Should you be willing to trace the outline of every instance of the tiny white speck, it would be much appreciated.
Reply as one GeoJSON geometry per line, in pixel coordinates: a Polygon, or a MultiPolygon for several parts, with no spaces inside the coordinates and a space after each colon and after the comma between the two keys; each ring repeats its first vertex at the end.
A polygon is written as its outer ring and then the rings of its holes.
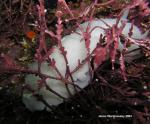
{"type": "Polygon", "coordinates": [[[149,88],[145,85],[145,86],[142,87],[145,89],[149,88]]]}
{"type": "Polygon", "coordinates": [[[35,24],[38,24],[38,21],[35,21],[35,24]]]}
{"type": "Polygon", "coordinates": [[[44,11],[46,14],[47,10],[47,9],[45,9],[44,11]]]}
{"type": "Polygon", "coordinates": [[[80,107],[80,105],[77,105],[77,107],[80,107]]]}
{"type": "Polygon", "coordinates": [[[92,54],[92,57],[96,56],[94,55],[96,54],[92,54]]]}
{"type": "Polygon", "coordinates": [[[134,102],[134,105],[137,105],[137,102],[134,102]]]}
{"type": "Polygon", "coordinates": [[[65,22],[68,22],[70,20],[66,19],[65,18],[65,22]]]}

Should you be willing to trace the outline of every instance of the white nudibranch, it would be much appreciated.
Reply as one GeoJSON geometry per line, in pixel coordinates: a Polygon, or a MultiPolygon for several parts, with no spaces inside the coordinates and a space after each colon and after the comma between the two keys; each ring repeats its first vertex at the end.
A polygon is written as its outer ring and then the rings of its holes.
{"type": "MultiPolygon", "coordinates": [[[[52,79],[46,79],[46,82],[49,87],[58,94],[60,94],[62,97],[59,96],[54,93],[53,93],[46,89],[45,85],[42,88],[38,89],[38,80],[41,78],[32,74],[28,74],[25,78],[25,83],[35,90],[37,94],[41,95],[46,102],[51,106],[56,106],[63,102],[65,97],[65,99],[66,99],[70,97],[70,95],[67,90],[64,82],[58,80],[52,79]]],[[[71,34],[63,37],[61,42],[67,53],[67,57],[70,70],[73,71],[76,67],[78,64],[79,60],[81,61],[85,59],[87,56],[87,50],[85,46],[85,42],[81,41],[82,38],[83,40],[83,36],[76,33],[71,34]]],[[[105,36],[105,31],[102,29],[103,28],[108,29],[107,28],[109,27],[105,24],[107,23],[111,28],[114,24],[116,24],[117,19],[107,18],[106,19],[94,20],[90,22],[91,24],[91,31],[94,27],[98,26],[102,28],[96,28],[91,32],[90,45],[90,52],[92,52],[96,46],[99,41],[100,35],[100,34],[104,36],[105,36]]],[[[31,111],[40,110],[45,110],[50,111],[50,109],[44,104],[40,101],[38,101],[36,97],[29,91],[28,90],[24,90],[23,97],[23,102],[27,108],[31,111]]],[[[79,70],[72,74],[72,76],[74,80],[74,84],[75,84],[81,88],[81,89],[86,87],[89,83],[90,79],[89,66],[87,62],[86,64],[79,69],[79,70]]],[[[62,76],[65,76],[66,70],[65,61],[58,47],[54,47],[54,51],[53,52],[49,57],[54,59],[56,63],[56,67],[57,67],[62,76]]],[[[49,67],[47,62],[43,62],[41,66],[41,72],[50,76],[57,77],[59,77],[58,73],[51,67],[50,66],[49,67]]],[[[139,40],[145,38],[147,34],[142,34],[138,27],[134,25],[133,26],[132,34],[131,38],[139,40]]],[[[122,32],[122,34],[126,37],[130,36],[129,35],[130,29],[132,25],[131,23],[127,22],[122,32]]],[[[68,83],[68,88],[71,94],[75,94],[75,90],[73,85],[69,84],[68,83]]],[[[37,62],[35,62],[30,65],[29,66],[30,69],[37,70],[38,66],[37,67],[37,62]]],[[[127,49],[130,51],[140,47],[137,45],[133,44],[127,49]]],[[[127,13],[126,11],[124,15],[120,20],[118,26],[121,26],[121,22],[122,20],[126,20],[127,13]]],[[[89,22],[84,23],[79,26],[82,26],[85,31],[89,22]]],[[[118,50],[123,48],[122,44],[120,41],[118,50]]],[[[138,55],[141,53],[138,51],[134,52],[136,53],[132,53],[132,55],[138,55]]],[[[75,32],[81,33],[80,29],[78,28],[75,32]]]]}

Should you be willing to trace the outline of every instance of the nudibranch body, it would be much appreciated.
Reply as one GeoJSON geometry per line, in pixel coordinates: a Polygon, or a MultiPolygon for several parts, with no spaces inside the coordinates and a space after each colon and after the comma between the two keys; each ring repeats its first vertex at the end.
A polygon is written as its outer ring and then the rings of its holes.
{"type": "MultiPolygon", "coordinates": [[[[51,89],[57,93],[57,94],[50,92],[44,85],[42,88],[38,89],[38,83],[39,77],[32,74],[28,74],[25,78],[25,83],[35,90],[37,94],[41,95],[43,98],[49,105],[56,106],[63,102],[65,100],[62,98],[68,99],[70,96],[67,89],[65,84],[63,81],[52,79],[47,78],[46,83],[51,89]]],[[[70,71],[72,71],[77,67],[78,63],[85,59],[87,56],[87,50],[85,45],[84,38],[80,29],[79,28],[75,31],[78,33],[72,33],[69,35],[63,37],[61,42],[64,48],[67,53],[67,58],[70,71]]],[[[105,32],[106,33],[104,29],[109,29],[109,25],[111,27],[116,24],[117,20],[118,19],[106,18],[105,19],[95,20],[91,21],[90,24],[91,35],[90,42],[90,53],[93,51],[99,41],[100,35],[106,36],[105,32]],[[95,27],[103,27],[101,28],[96,28],[92,30],[95,27]]],[[[79,70],[72,74],[72,75],[74,82],[71,82],[74,84],[81,88],[81,89],[85,87],[89,84],[90,78],[91,76],[89,71],[89,67],[88,63],[85,63],[79,70]]],[[[26,90],[25,89],[23,96],[23,101],[25,105],[28,109],[32,111],[45,109],[49,111],[50,109],[44,104],[40,101],[38,101],[34,95],[30,92],[26,90]]],[[[64,58],[60,51],[58,47],[56,45],[53,52],[49,57],[54,59],[56,63],[56,66],[59,71],[63,77],[65,77],[66,71],[66,66],[64,58]]],[[[52,67],[48,66],[48,62],[43,62],[41,66],[41,72],[50,76],[59,77],[59,75],[52,67]]],[[[146,34],[142,34],[138,27],[134,25],[133,26],[131,38],[138,40],[146,38],[146,34]]],[[[127,22],[122,32],[122,33],[125,37],[129,37],[129,33],[132,25],[132,23],[127,22]]],[[[71,84],[67,84],[69,90],[72,95],[76,93],[74,87],[75,86],[71,84]]],[[[30,69],[37,70],[38,66],[36,61],[29,66],[30,69]]],[[[127,21],[126,17],[127,13],[125,13],[123,17],[118,24],[118,28],[122,25],[121,21],[125,20],[127,21]]],[[[133,50],[140,47],[137,45],[133,44],[127,49],[132,50],[133,50]]],[[[80,25],[84,30],[85,31],[89,22],[86,22],[80,25]]],[[[122,49],[123,47],[121,42],[120,41],[118,49],[122,49]]],[[[140,53],[139,51],[133,54],[131,55],[139,55],[140,53]]]]}

